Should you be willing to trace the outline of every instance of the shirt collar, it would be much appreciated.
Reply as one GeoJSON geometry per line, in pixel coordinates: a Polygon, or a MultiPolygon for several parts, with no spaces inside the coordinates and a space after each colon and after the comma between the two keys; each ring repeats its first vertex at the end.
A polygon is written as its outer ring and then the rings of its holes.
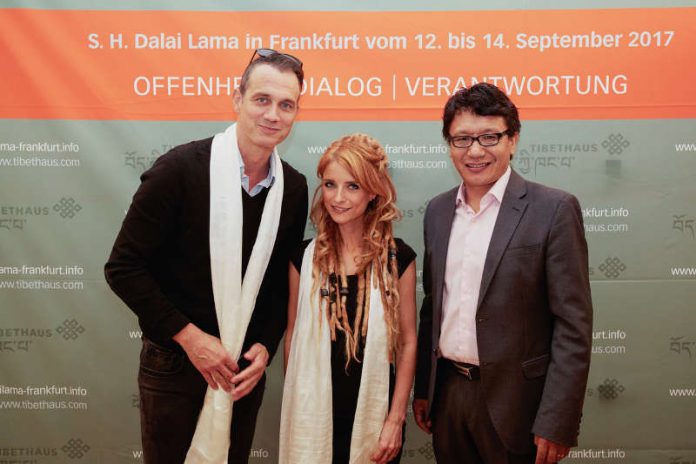
{"type": "MultiPolygon", "coordinates": [[[[483,197],[481,201],[484,206],[494,199],[501,203],[511,175],[511,168],[509,165],[504,173],[483,197]]],[[[465,196],[464,194],[465,186],[462,181],[457,193],[456,204],[457,208],[461,205],[465,204],[465,196]]]]}
{"type": "Polygon", "coordinates": [[[251,197],[257,194],[264,188],[270,188],[275,181],[275,172],[276,168],[275,163],[275,157],[271,154],[269,161],[269,170],[267,176],[250,190],[249,187],[249,178],[245,173],[245,164],[240,152],[237,151],[238,155],[240,171],[241,182],[244,189],[251,197]]]}

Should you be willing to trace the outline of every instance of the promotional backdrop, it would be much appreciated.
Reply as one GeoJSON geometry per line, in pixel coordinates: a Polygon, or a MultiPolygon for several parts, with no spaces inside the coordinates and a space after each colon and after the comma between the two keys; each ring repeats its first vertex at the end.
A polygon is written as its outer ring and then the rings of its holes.
{"type": "MultiPolygon", "coordinates": [[[[264,2],[162,0],[157,2],[65,0],[4,1],[0,14],[2,80],[0,95],[0,464],[99,463],[142,462],[136,377],[141,342],[136,318],[105,285],[103,267],[142,172],[171,147],[222,131],[234,118],[230,97],[256,47],[270,47],[302,59],[306,75],[299,118],[291,135],[280,148],[281,156],[306,175],[312,192],[316,185],[315,165],[325,146],[345,133],[365,132],[379,139],[387,150],[403,216],[396,233],[418,252],[419,302],[423,215],[428,199],[460,182],[450,163],[439,120],[445,100],[456,89],[486,80],[507,92],[521,110],[522,132],[513,167],[526,178],[572,192],[580,199],[589,247],[594,310],[593,355],[579,444],[567,461],[696,464],[696,181],[696,67],[696,1],[557,2],[500,0],[476,6],[448,0],[387,2],[264,2]]],[[[271,365],[250,462],[276,463],[282,376],[282,354],[271,365]]],[[[409,417],[402,463],[434,463],[430,440],[409,417]]]]}

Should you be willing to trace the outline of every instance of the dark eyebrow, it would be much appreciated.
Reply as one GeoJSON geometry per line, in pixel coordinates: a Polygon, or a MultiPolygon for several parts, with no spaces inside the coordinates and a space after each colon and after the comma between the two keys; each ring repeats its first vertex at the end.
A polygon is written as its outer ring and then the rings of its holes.
{"type": "Polygon", "coordinates": [[[263,92],[256,92],[251,95],[252,98],[263,97],[270,97],[270,94],[263,92]]]}
{"type": "MultiPolygon", "coordinates": [[[[487,128],[479,132],[477,136],[479,135],[488,134],[494,133],[505,132],[504,130],[500,130],[492,128],[487,128]]],[[[474,136],[470,133],[456,133],[451,137],[464,136],[474,136]]]]}

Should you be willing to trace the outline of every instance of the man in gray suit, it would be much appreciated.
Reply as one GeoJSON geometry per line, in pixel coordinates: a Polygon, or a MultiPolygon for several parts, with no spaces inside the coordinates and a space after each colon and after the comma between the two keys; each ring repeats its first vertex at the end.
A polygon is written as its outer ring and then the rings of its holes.
{"type": "Polygon", "coordinates": [[[516,107],[504,93],[492,84],[480,83],[456,93],[447,102],[443,116],[443,135],[450,145],[452,160],[463,181],[461,185],[430,200],[425,216],[425,252],[423,272],[424,299],[420,315],[418,361],[413,409],[418,426],[432,435],[437,463],[554,463],[564,458],[577,441],[591,353],[592,308],[588,272],[588,257],[581,212],[577,199],[571,194],[526,181],[509,167],[519,139],[520,123],[516,107]]]}

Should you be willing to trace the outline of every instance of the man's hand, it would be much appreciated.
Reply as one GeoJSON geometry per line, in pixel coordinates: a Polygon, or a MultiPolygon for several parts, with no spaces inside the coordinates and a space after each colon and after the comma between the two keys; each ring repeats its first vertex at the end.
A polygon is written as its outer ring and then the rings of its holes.
{"type": "Polygon", "coordinates": [[[251,361],[251,364],[232,378],[231,381],[235,385],[232,392],[232,398],[236,401],[242,398],[252,391],[259,381],[264,373],[269,359],[269,354],[265,346],[260,343],[256,343],[243,355],[246,360],[251,361]]]}
{"type": "Polygon", "coordinates": [[[549,464],[558,462],[567,456],[570,448],[569,447],[546,439],[535,435],[534,442],[537,447],[537,451],[535,464],[549,464]]]}
{"type": "Polygon", "coordinates": [[[427,418],[428,402],[426,399],[414,399],[412,405],[415,420],[417,424],[422,430],[428,434],[431,434],[431,421],[427,418]]]}
{"type": "Polygon", "coordinates": [[[214,389],[221,387],[228,392],[233,390],[233,378],[239,369],[237,363],[231,357],[218,338],[205,333],[193,324],[191,322],[172,338],[181,345],[193,365],[201,374],[209,385],[214,389]]]}

